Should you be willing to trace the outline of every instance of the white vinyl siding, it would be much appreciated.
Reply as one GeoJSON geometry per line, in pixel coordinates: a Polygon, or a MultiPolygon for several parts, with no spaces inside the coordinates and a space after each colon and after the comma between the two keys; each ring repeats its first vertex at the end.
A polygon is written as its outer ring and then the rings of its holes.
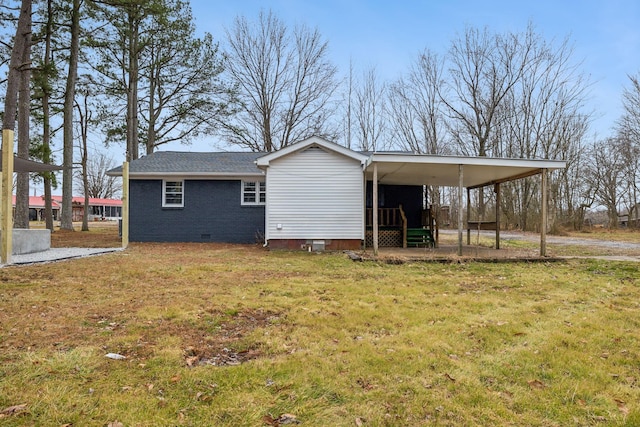
{"type": "Polygon", "coordinates": [[[266,239],[363,239],[363,176],[362,167],[359,161],[328,150],[314,147],[273,160],[270,164],[267,175],[266,239]]]}

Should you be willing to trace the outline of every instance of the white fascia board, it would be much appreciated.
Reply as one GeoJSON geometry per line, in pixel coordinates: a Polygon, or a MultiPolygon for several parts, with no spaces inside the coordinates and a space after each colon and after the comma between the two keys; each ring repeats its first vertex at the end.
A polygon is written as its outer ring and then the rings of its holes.
{"type": "Polygon", "coordinates": [[[424,155],[408,154],[374,153],[369,159],[367,163],[367,168],[372,162],[387,163],[437,164],[466,165],[493,166],[500,166],[534,168],[547,169],[561,169],[566,168],[566,161],[530,159],[517,159],[499,158],[481,157],[447,156],[424,155]]]}

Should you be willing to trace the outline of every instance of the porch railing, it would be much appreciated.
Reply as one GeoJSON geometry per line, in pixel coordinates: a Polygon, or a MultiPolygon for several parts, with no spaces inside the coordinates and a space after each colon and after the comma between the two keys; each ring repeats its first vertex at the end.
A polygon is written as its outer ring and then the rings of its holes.
{"type": "MultiPolygon", "coordinates": [[[[378,227],[383,228],[396,229],[401,230],[403,247],[406,247],[407,223],[407,219],[401,204],[396,208],[378,208],[378,227]]],[[[366,208],[366,228],[373,228],[373,208],[366,208]]]]}

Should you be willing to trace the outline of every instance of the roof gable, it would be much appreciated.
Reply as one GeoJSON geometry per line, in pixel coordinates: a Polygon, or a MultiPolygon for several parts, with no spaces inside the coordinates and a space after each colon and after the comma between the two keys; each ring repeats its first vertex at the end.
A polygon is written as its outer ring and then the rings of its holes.
{"type": "Polygon", "coordinates": [[[270,162],[292,154],[298,152],[311,148],[321,148],[344,156],[359,161],[363,166],[366,162],[369,156],[349,149],[340,145],[328,141],[322,138],[315,136],[293,144],[274,152],[270,153],[258,158],[256,162],[257,166],[261,168],[265,168],[269,166],[270,162]]]}

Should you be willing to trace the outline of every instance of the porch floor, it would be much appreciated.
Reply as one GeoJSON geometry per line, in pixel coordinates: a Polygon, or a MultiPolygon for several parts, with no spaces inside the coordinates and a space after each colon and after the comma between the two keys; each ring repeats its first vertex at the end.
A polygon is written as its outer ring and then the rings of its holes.
{"type": "Polygon", "coordinates": [[[475,245],[463,245],[462,256],[457,256],[458,249],[457,244],[441,244],[436,248],[426,248],[422,247],[414,248],[400,248],[388,247],[380,248],[376,258],[371,247],[357,253],[365,260],[372,260],[376,259],[385,262],[393,263],[412,262],[419,261],[442,262],[477,261],[492,262],[527,261],[535,262],[538,261],[552,261],[560,258],[546,257],[541,257],[538,249],[496,249],[488,247],[475,245]]]}

